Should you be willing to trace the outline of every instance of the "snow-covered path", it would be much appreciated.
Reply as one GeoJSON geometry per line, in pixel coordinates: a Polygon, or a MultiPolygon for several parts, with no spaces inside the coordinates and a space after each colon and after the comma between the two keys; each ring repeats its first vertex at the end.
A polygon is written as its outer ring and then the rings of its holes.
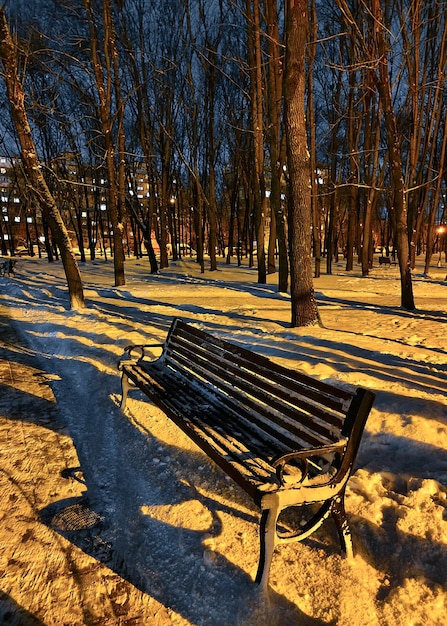
{"type": "MultiPolygon", "coordinates": [[[[314,282],[324,328],[290,329],[288,296],[276,294],[275,284],[257,285],[254,270],[222,265],[217,272],[200,274],[195,263],[183,260],[157,276],[148,275],[147,261],[127,261],[127,286],[114,289],[112,265],[97,261],[81,267],[89,308],[81,313],[67,311],[67,296],[61,265],[23,258],[13,278],[0,278],[0,314],[9,316],[31,367],[40,373],[58,413],[49,412],[45,423],[13,411],[7,403],[14,385],[1,379],[0,422],[8,436],[26,428],[41,442],[51,433],[45,453],[25,447],[23,435],[15,439],[14,450],[32,461],[32,473],[48,471],[54,480],[34,487],[39,504],[33,531],[43,545],[62,545],[77,568],[77,592],[67,583],[67,592],[56,603],[47,598],[48,580],[24,587],[11,573],[17,535],[13,530],[26,514],[17,506],[13,512],[1,508],[0,536],[7,547],[0,555],[1,590],[45,624],[190,624],[207,626],[340,624],[344,626],[444,624],[447,604],[447,286],[444,269],[434,269],[431,279],[415,274],[416,311],[411,314],[400,309],[399,282],[396,268],[375,268],[367,279],[341,269],[314,282]],[[347,503],[357,556],[351,563],[341,559],[333,526],[329,520],[315,537],[300,545],[283,546],[273,557],[270,598],[261,597],[252,583],[258,557],[257,510],[242,493],[156,409],[135,393],[124,415],[118,407],[120,383],[116,365],[126,344],[162,341],[175,314],[203,328],[313,376],[347,386],[361,385],[375,390],[377,397],[360,450],[357,469],[348,486],[347,503]],[[77,504],[85,523],[80,529],[62,528],[68,506],[77,504]],[[56,453],[61,444],[52,439],[63,437],[67,457],[56,453]],[[114,580],[113,594],[104,593],[104,580],[114,580]],[[90,566],[97,573],[92,581],[85,574],[90,566]],[[65,620],[76,602],[82,608],[65,620]]],[[[35,550],[30,571],[45,570],[46,550],[35,550]]],[[[28,469],[11,466],[10,473],[25,481],[28,469]]],[[[14,363],[22,357],[8,345],[7,361],[14,363]]],[[[22,394],[32,394],[25,384],[22,394]]]]}

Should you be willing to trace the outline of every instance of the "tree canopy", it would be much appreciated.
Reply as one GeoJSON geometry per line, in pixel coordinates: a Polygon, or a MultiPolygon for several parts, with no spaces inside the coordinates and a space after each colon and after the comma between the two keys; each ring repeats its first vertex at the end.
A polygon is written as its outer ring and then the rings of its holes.
{"type": "MultiPolygon", "coordinates": [[[[407,309],[414,309],[411,275],[416,256],[424,253],[426,274],[434,250],[444,246],[447,120],[445,71],[447,48],[447,2],[426,3],[419,0],[350,1],[292,0],[162,0],[154,4],[139,0],[7,0],[4,9],[16,46],[18,69],[31,131],[43,174],[81,253],[113,255],[116,285],[124,284],[125,254],[147,254],[152,272],[164,269],[172,258],[193,252],[203,271],[216,269],[216,255],[240,261],[244,255],[257,267],[258,283],[277,270],[279,291],[288,290],[290,276],[296,300],[313,290],[309,267],[314,262],[314,280],[318,279],[322,257],[328,273],[342,254],[349,272],[357,258],[366,277],[377,253],[396,256],[401,276],[401,305],[407,309]],[[303,35],[302,92],[303,133],[299,138],[309,157],[301,187],[296,187],[296,167],[291,160],[287,111],[292,91],[287,83],[287,27],[294,12],[299,11],[303,35]]],[[[12,157],[20,154],[16,133],[2,114],[0,153],[12,157]]],[[[34,215],[39,209],[18,172],[15,177],[25,215],[34,215]]],[[[296,323],[314,323],[315,310],[296,323]]],[[[2,108],[9,108],[5,90],[2,108]]],[[[18,245],[11,233],[10,246],[18,245]]]]}

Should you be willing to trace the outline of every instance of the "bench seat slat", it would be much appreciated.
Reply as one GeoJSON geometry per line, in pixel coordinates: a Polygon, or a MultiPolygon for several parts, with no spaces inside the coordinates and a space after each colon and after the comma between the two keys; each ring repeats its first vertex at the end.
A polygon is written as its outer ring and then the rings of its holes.
{"type": "Polygon", "coordinates": [[[203,349],[212,359],[212,352],[224,358],[232,359],[235,364],[244,367],[249,366],[256,375],[281,384],[281,380],[292,391],[295,387],[298,392],[304,384],[311,397],[313,393],[317,393],[318,397],[325,396],[329,407],[333,403],[335,409],[352,400],[353,394],[345,389],[339,388],[296,371],[289,370],[263,356],[215,337],[185,323],[178,319],[176,328],[175,341],[182,340],[191,345],[193,353],[197,350],[203,349]]]}
{"type": "MultiPolygon", "coordinates": [[[[251,363],[233,359],[231,353],[223,352],[215,354],[211,349],[186,343],[176,338],[174,345],[170,346],[167,356],[171,359],[183,358],[183,365],[188,362],[188,368],[192,371],[202,363],[206,368],[212,366],[214,372],[224,378],[231,372],[231,378],[236,384],[244,381],[250,385],[257,383],[258,394],[261,399],[266,395],[277,397],[293,405],[299,397],[301,402],[314,403],[325,407],[325,412],[332,409],[334,413],[334,425],[337,425],[337,413],[345,413],[346,409],[353,397],[351,393],[343,394],[343,398],[315,389],[314,382],[310,377],[302,376],[302,380],[298,382],[285,376],[276,376],[263,369],[262,376],[257,367],[252,367],[251,363]]],[[[325,415],[325,421],[331,420],[331,413],[327,419],[325,415]]]]}
{"type": "Polygon", "coordinates": [[[253,423],[248,420],[240,421],[241,413],[237,414],[211,394],[204,395],[199,392],[194,395],[183,389],[188,385],[181,374],[175,373],[170,377],[165,376],[159,377],[153,375],[158,373],[156,366],[150,370],[133,365],[131,376],[143,389],[150,398],[154,388],[159,397],[164,396],[164,407],[182,414],[182,419],[203,443],[205,441],[214,451],[213,457],[215,461],[221,457],[238,469],[255,488],[262,488],[265,493],[270,485],[271,489],[278,489],[278,483],[275,472],[271,464],[272,458],[302,448],[304,443],[284,438],[284,445],[278,445],[279,438],[265,438],[265,432],[256,432],[253,428],[253,423]],[[248,429],[243,428],[244,422],[248,429]]]}
{"type": "MultiPolygon", "coordinates": [[[[231,410],[235,416],[236,423],[245,425],[245,433],[255,433],[271,447],[274,442],[281,442],[285,446],[292,448],[309,447],[331,443],[340,438],[313,431],[307,424],[301,424],[297,421],[281,419],[277,416],[272,417],[271,413],[261,413],[258,404],[250,402],[250,398],[240,396],[234,388],[228,387],[224,396],[221,389],[215,389],[212,385],[205,387],[192,378],[189,383],[195,386],[196,393],[201,394],[206,389],[210,402],[212,397],[219,398],[220,405],[227,412],[231,410]]],[[[154,369],[150,366],[145,367],[156,376],[154,369]]],[[[183,376],[188,377],[188,372],[180,370],[183,376]]]]}
{"type": "MultiPolygon", "coordinates": [[[[219,423],[215,416],[215,412],[211,410],[207,402],[201,404],[196,400],[191,401],[191,397],[181,393],[182,380],[178,377],[174,377],[170,380],[164,379],[162,385],[156,378],[149,375],[146,371],[142,372],[137,366],[126,366],[126,371],[134,382],[144,391],[149,398],[153,397],[154,388],[163,407],[177,423],[174,416],[181,415],[181,421],[179,425],[188,435],[194,434],[194,439],[202,448],[206,443],[210,457],[217,462],[222,461],[226,464],[236,466],[243,476],[245,481],[252,484],[254,489],[268,481],[276,490],[278,486],[273,467],[265,460],[267,455],[258,455],[260,447],[254,452],[240,443],[244,438],[237,438],[230,436],[226,430],[217,427],[219,423]],[[184,403],[187,399],[189,407],[186,412],[184,403]],[[207,420],[201,419],[200,415],[206,415],[207,420]]],[[[253,439],[249,437],[248,442],[253,445],[253,439]]],[[[282,452],[281,448],[276,448],[276,453],[282,452]]]]}
{"type": "Polygon", "coordinates": [[[270,422],[279,426],[284,425],[287,431],[293,431],[298,424],[300,430],[307,429],[310,437],[309,443],[316,445],[317,441],[328,442],[338,439],[343,422],[342,417],[334,413],[330,415],[322,409],[321,405],[306,402],[302,396],[285,399],[282,393],[277,393],[277,389],[251,376],[248,383],[246,378],[241,379],[229,368],[223,371],[216,368],[211,363],[200,365],[196,362],[194,367],[190,367],[190,361],[182,358],[177,353],[175,362],[187,372],[191,373],[191,379],[197,376],[215,387],[217,391],[236,398],[247,407],[263,416],[266,422],[270,422]],[[231,384],[223,378],[226,373],[231,375],[231,384]],[[257,387],[265,384],[265,388],[257,387]]]}
{"type": "Polygon", "coordinates": [[[196,386],[195,393],[187,392],[183,398],[182,388],[192,383],[181,373],[172,371],[169,377],[157,367],[142,367],[135,365],[126,367],[127,371],[132,366],[131,375],[144,390],[147,395],[153,394],[152,385],[157,395],[163,394],[164,400],[167,404],[181,408],[187,417],[197,423],[208,422],[214,417],[216,423],[220,424],[222,429],[250,442],[256,453],[268,461],[276,455],[285,453],[310,444],[302,437],[285,433],[281,434],[278,429],[266,430],[243,406],[233,402],[228,403],[209,391],[205,394],[201,388],[196,386]],[[206,413],[202,410],[203,406],[208,408],[206,413]]]}

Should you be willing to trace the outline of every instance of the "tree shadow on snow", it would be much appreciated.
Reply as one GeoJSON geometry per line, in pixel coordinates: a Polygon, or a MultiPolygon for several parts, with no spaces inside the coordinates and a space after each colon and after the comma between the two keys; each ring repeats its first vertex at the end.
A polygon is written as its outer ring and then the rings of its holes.
{"type": "Polygon", "coordinates": [[[44,623],[35,616],[27,611],[21,606],[15,602],[13,598],[0,590],[0,624],[10,626],[45,626],[44,623]]]}
{"type": "Polygon", "coordinates": [[[390,472],[398,472],[398,476],[403,482],[410,478],[437,480],[447,488],[447,451],[445,447],[436,446],[412,439],[387,433],[371,434],[365,431],[360,448],[356,466],[361,467],[371,473],[390,472]]]}
{"type": "Polygon", "coordinates": [[[352,516],[352,520],[361,531],[356,538],[356,552],[377,571],[382,573],[384,581],[377,594],[377,600],[385,600],[390,593],[403,586],[407,579],[424,580],[428,586],[438,585],[445,589],[447,585],[447,545],[418,536],[399,531],[396,526],[399,519],[399,510],[394,507],[384,507],[381,527],[375,524],[369,520],[361,517],[352,516]]]}
{"type": "Polygon", "coordinates": [[[405,319],[415,320],[420,319],[424,321],[447,322],[447,313],[442,311],[436,310],[415,309],[411,311],[407,310],[400,306],[386,305],[387,304],[366,303],[362,300],[346,299],[331,295],[327,295],[317,292],[317,303],[322,306],[322,313],[324,310],[324,305],[328,305],[332,306],[335,304],[346,307],[346,310],[355,309],[367,310],[389,316],[398,317],[405,319]]]}
{"type": "MultiPolygon", "coordinates": [[[[322,622],[306,615],[290,600],[271,589],[264,595],[248,574],[218,551],[207,547],[203,541],[217,538],[222,532],[222,515],[250,522],[256,526],[258,521],[257,513],[248,511],[238,489],[234,490],[234,506],[204,494],[203,483],[209,495],[213,486],[219,490],[229,488],[223,475],[214,475],[215,471],[202,454],[171,446],[154,437],[150,440],[123,418],[121,425],[115,424],[119,440],[127,443],[113,462],[119,465],[127,460],[128,467],[124,479],[125,485],[117,486],[114,507],[102,500],[95,484],[81,497],[52,503],[40,512],[42,522],[142,591],[181,615],[193,624],[212,624],[216,626],[250,626],[254,623],[260,626],[324,626],[322,622]],[[192,482],[199,476],[203,480],[196,490],[192,482]],[[183,508],[179,519],[175,517],[176,506],[183,508]],[[141,462],[142,445],[148,462],[141,462]],[[195,515],[203,520],[194,527],[195,515]],[[164,463],[151,462],[156,457],[163,459],[164,463]],[[197,508],[188,513],[187,508],[195,504],[197,508]],[[185,515],[189,520],[183,525],[185,515]],[[165,510],[164,516],[158,513],[165,510]]],[[[64,470],[62,478],[84,480],[79,468],[64,470]]],[[[106,489],[114,491],[111,483],[106,489]]]]}
{"type": "Polygon", "coordinates": [[[58,417],[56,401],[50,385],[58,377],[47,373],[41,366],[40,361],[32,350],[22,346],[13,327],[8,319],[0,315],[0,414],[3,418],[15,421],[34,423],[40,426],[59,432],[66,432],[58,417]]]}

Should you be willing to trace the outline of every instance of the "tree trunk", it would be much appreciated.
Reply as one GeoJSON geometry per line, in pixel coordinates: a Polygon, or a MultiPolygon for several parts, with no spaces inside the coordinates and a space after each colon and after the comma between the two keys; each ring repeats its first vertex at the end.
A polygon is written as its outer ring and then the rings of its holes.
{"type": "Polygon", "coordinates": [[[336,221],[336,213],[338,201],[337,180],[338,155],[339,141],[338,137],[339,127],[339,119],[336,112],[340,109],[340,100],[342,88],[341,79],[341,73],[338,77],[336,90],[332,102],[330,126],[331,124],[331,131],[329,152],[330,158],[330,178],[328,187],[330,191],[328,218],[326,234],[326,271],[328,275],[332,274],[332,264],[334,257],[335,247],[334,249],[336,221]]]}
{"type": "Polygon", "coordinates": [[[376,207],[377,201],[377,189],[380,184],[380,160],[382,161],[382,165],[387,162],[386,158],[380,159],[379,154],[381,131],[382,108],[380,100],[376,107],[372,106],[372,99],[369,97],[365,97],[365,104],[364,117],[365,121],[364,144],[364,149],[368,156],[366,160],[367,165],[364,176],[368,186],[365,196],[365,203],[363,219],[363,226],[361,255],[362,275],[367,276],[372,266],[373,245],[372,236],[372,217],[376,207]]]}
{"type": "Polygon", "coordinates": [[[264,171],[264,145],[263,122],[263,94],[260,28],[260,10],[258,0],[254,0],[252,12],[250,6],[250,0],[246,0],[247,14],[249,21],[248,31],[249,35],[249,64],[251,69],[250,74],[250,87],[254,153],[254,167],[252,179],[257,248],[258,283],[265,284],[267,275],[265,261],[265,224],[266,202],[264,171]]]}
{"type": "MultiPolygon", "coordinates": [[[[443,179],[440,172],[437,179],[434,193],[432,198],[427,225],[426,248],[424,271],[425,275],[429,274],[430,263],[433,251],[434,235],[434,228],[435,220],[441,196],[443,179]]],[[[440,164],[446,163],[447,147],[447,118],[444,121],[443,137],[440,155],[440,164]]],[[[442,165],[439,165],[440,169],[442,169],[442,165]]]]}
{"type": "Polygon", "coordinates": [[[313,286],[311,252],[311,228],[312,224],[310,188],[310,167],[306,136],[305,109],[305,56],[308,13],[308,0],[288,0],[286,18],[286,53],[284,86],[285,112],[289,183],[288,201],[289,205],[289,232],[290,250],[292,326],[304,326],[316,324],[320,321],[313,286]]]}
{"type": "Polygon", "coordinates": [[[275,271],[274,258],[272,264],[271,248],[275,249],[277,238],[279,255],[278,292],[287,292],[289,276],[287,241],[286,217],[281,196],[281,187],[283,158],[281,154],[281,123],[282,95],[282,78],[281,65],[283,60],[280,55],[279,46],[278,12],[276,0],[268,0],[265,4],[268,37],[267,42],[269,56],[268,75],[268,113],[269,119],[267,137],[270,152],[271,174],[271,188],[270,199],[271,219],[275,226],[271,231],[270,237],[271,243],[269,247],[269,274],[275,271]]]}
{"type": "Polygon", "coordinates": [[[40,168],[36,148],[32,137],[25,106],[25,95],[18,74],[16,54],[16,49],[12,39],[3,8],[0,8],[0,56],[4,69],[4,77],[11,109],[11,113],[21,148],[21,157],[26,174],[43,215],[51,229],[53,238],[59,248],[67,280],[71,309],[81,309],[85,307],[85,302],[81,277],[79,269],[68,233],[54,199],[50,192],[40,168]]]}
{"type": "Polygon", "coordinates": [[[410,249],[408,235],[408,221],[406,196],[403,175],[403,168],[399,134],[393,105],[388,67],[388,60],[385,42],[383,21],[379,1],[375,0],[372,4],[373,8],[373,14],[376,18],[376,40],[380,60],[378,74],[376,74],[378,91],[382,101],[387,133],[387,142],[390,164],[390,179],[393,196],[393,209],[395,216],[397,247],[401,281],[401,306],[408,310],[414,310],[415,306],[413,292],[410,259],[410,249]]]}
{"type": "Polygon", "coordinates": [[[319,278],[321,274],[321,227],[320,229],[321,218],[319,212],[319,208],[316,153],[317,153],[316,138],[315,104],[314,95],[314,66],[316,51],[316,45],[318,34],[318,29],[315,0],[312,0],[310,11],[309,27],[308,62],[308,94],[307,103],[309,126],[310,156],[310,162],[311,178],[310,182],[311,188],[312,237],[315,269],[314,274],[315,278],[319,278]]]}
{"type": "MultiPolygon", "coordinates": [[[[104,51],[106,67],[103,66],[99,50],[99,42],[94,11],[91,5],[91,0],[84,0],[85,7],[88,18],[90,30],[90,40],[92,60],[98,98],[98,112],[101,122],[104,142],[105,160],[107,165],[108,183],[108,198],[107,207],[113,229],[115,286],[121,286],[125,284],[124,262],[124,252],[122,240],[123,232],[122,215],[120,215],[120,179],[115,160],[116,151],[113,136],[113,122],[111,108],[112,96],[113,59],[116,54],[114,29],[112,21],[110,0],[104,0],[104,25],[105,29],[104,44],[104,51]]],[[[115,75],[115,90],[119,81],[119,77],[115,75]]],[[[121,107],[123,102],[119,102],[116,106],[121,107]]]]}
{"type": "MultiPolygon", "coordinates": [[[[346,271],[352,271],[354,266],[354,249],[356,242],[357,219],[359,212],[359,196],[357,184],[358,184],[359,143],[360,125],[355,119],[354,110],[356,83],[356,76],[354,72],[351,72],[349,79],[348,114],[348,137],[349,159],[350,168],[348,194],[347,201],[348,215],[347,243],[345,248],[346,260],[346,271]]],[[[350,51],[352,56],[354,48],[351,41],[350,51]]]]}

